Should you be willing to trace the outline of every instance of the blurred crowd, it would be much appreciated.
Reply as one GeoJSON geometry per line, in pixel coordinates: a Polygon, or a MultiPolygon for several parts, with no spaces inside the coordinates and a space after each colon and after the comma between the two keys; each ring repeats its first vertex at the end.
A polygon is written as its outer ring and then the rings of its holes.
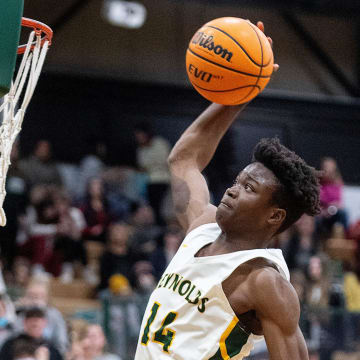
{"type": "MultiPolygon", "coordinates": [[[[174,218],[169,187],[170,178],[167,166],[170,145],[167,140],[154,134],[147,123],[136,125],[134,135],[137,145],[137,167],[109,166],[106,161],[106,145],[95,142],[93,151],[84,157],[78,165],[62,164],[53,161],[51,143],[46,140],[38,141],[29,157],[21,157],[17,143],[12,149],[11,162],[6,185],[7,196],[4,205],[8,225],[0,230],[1,261],[3,278],[0,282],[0,359],[73,360],[131,360],[132,344],[136,343],[143,310],[149,295],[184,238],[184,234],[174,218]],[[94,289],[93,298],[108,304],[107,315],[102,314],[97,321],[66,317],[51,302],[51,282],[54,278],[67,285],[79,279],[94,289]],[[91,255],[94,248],[101,249],[97,258],[91,255]]],[[[333,158],[323,158],[321,164],[321,214],[315,218],[304,216],[292,227],[277,237],[275,246],[282,249],[291,272],[291,280],[302,306],[301,325],[313,360],[335,359],[339,352],[349,355],[359,350],[360,310],[360,251],[357,245],[360,240],[360,222],[348,224],[348,215],[343,206],[342,192],[344,184],[336,162],[333,158]]]]}

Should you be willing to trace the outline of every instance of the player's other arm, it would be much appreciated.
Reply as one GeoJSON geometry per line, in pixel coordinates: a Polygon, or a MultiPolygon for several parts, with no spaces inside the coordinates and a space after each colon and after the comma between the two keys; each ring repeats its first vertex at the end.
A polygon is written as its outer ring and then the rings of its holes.
{"type": "Polygon", "coordinates": [[[216,104],[212,104],[190,125],[177,142],[171,152],[168,161],[171,174],[171,183],[172,193],[175,211],[179,221],[182,226],[187,232],[202,224],[214,222],[216,209],[210,202],[209,191],[205,180],[201,173],[211,160],[220,141],[228,129],[235,119],[236,116],[246,105],[232,106],[227,106],[216,104]]]}
{"type": "Polygon", "coordinates": [[[257,274],[253,282],[254,306],[257,316],[261,323],[271,360],[309,360],[306,344],[302,333],[299,327],[300,307],[297,295],[291,284],[280,276],[275,270],[270,269],[266,269],[257,274]]]}

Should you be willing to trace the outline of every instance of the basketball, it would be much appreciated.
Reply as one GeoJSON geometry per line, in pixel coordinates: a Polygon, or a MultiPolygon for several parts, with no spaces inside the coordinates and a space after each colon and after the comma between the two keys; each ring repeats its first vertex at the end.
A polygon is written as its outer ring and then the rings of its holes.
{"type": "Polygon", "coordinates": [[[186,67],[189,80],[197,91],[204,97],[213,102],[228,105],[242,104],[249,101],[258,95],[267,85],[273,72],[273,54],[271,46],[267,38],[262,31],[248,20],[232,17],[223,17],[211,21],[202,26],[194,35],[189,44],[186,55],[186,67]]]}

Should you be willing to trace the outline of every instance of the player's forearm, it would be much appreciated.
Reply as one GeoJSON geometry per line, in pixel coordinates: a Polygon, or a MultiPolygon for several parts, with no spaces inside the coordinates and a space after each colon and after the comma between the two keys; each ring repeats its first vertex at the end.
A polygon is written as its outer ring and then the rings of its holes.
{"type": "Polygon", "coordinates": [[[270,360],[286,360],[290,359],[295,360],[309,360],[308,352],[305,340],[301,331],[298,326],[296,333],[292,336],[288,336],[285,334],[279,333],[269,340],[269,336],[266,340],[269,352],[270,360]]]}
{"type": "Polygon", "coordinates": [[[169,157],[169,163],[171,164],[177,161],[194,161],[201,172],[206,167],[212,158],[220,141],[237,116],[246,105],[232,106],[227,106],[216,104],[211,104],[187,129],[180,138],[174,147],[169,157]]]}

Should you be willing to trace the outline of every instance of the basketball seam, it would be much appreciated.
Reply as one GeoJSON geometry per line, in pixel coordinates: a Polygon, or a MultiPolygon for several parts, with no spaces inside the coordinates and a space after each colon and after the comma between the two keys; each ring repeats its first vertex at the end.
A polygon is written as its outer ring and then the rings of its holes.
{"type": "MultiPolygon", "coordinates": [[[[207,25],[209,26],[206,26],[217,30],[221,32],[227,36],[235,42],[241,49],[249,59],[252,62],[256,65],[260,67],[265,67],[271,62],[271,58],[270,60],[267,64],[263,64],[263,56],[261,64],[257,63],[247,52],[243,46],[234,38],[229,34],[223,30],[214,26],[207,25]]],[[[259,39],[258,35],[256,34],[258,38],[259,39]]],[[[261,45],[261,42],[260,43],[261,45]]]]}
{"type": "MultiPolygon", "coordinates": [[[[253,27],[251,23],[248,23],[251,28],[255,33],[258,39],[260,45],[261,53],[261,61],[263,64],[263,50],[262,43],[257,32],[253,27]]],[[[259,89],[261,88],[257,85],[261,76],[261,75],[263,68],[261,65],[260,70],[259,75],[258,75],[256,83],[255,82],[254,87],[258,87],[259,89]]],[[[240,101],[249,97],[254,90],[254,88],[252,88],[248,94],[246,96],[239,100],[240,101]]],[[[260,94],[260,91],[259,92],[260,94]]]]}
{"type": "MultiPolygon", "coordinates": [[[[217,63],[206,58],[194,52],[192,49],[188,48],[188,51],[192,53],[193,55],[198,57],[205,61],[206,61],[220,67],[237,73],[253,77],[257,77],[258,79],[259,75],[253,74],[248,73],[233,69],[217,63]]],[[[260,76],[262,78],[270,78],[270,76],[264,75],[265,76],[260,76]]],[[[262,67],[259,68],[262,69],[262,67]]]]}
{"type": "MultiPolygon", "coordinates": [[[[259,89],[260,91],[260,86],[256,85],[249,85],[236,88],[224,90],[212,90],[204,88],[203,88],[192,82],[193,85],[198,88],[202,90],[203,90],[211,92],[226,92],[233,91],[246,88],[249,87],[255,87],[259,89]]],[[[248,96],[247,94],[245,97],[248,96]]],[[[253,91],[253,90],[254,89],[250,90],[253,91]]]]}

